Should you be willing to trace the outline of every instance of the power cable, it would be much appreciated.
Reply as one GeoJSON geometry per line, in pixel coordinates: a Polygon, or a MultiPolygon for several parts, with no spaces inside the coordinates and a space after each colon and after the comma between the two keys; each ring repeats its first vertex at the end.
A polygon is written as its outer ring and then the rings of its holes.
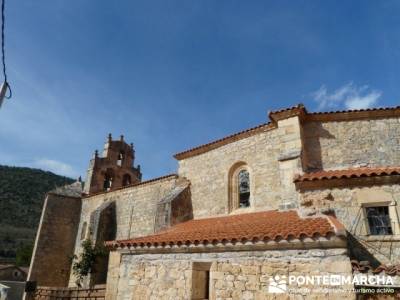
{"type": "Polygon", "coordinates": [[[2,44],[1,42],[2,58],[2,62],[4,79],[4,83],[9,91],[9,95],[4,97],[7,99],[9,99],[12,97],[12,93],[11,88],[9,83],[8,83],[6,70],[5,55],[5,0],[2,0],[1,11],[1,36],[2,44]]]}

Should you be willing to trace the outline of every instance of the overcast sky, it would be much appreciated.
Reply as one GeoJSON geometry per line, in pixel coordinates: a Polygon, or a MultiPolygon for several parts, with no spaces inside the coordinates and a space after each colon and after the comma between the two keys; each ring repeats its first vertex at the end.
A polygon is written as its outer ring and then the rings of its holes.
{"type": "Polygon", "coordinates": [[[109,131],[116,137],[122,134],[136,146],[136,163],[141,164],[145,179],[175,172],[177,165],[173,154],[267,121],[267,111],[304,103],[309,111],[388,106],[399,105],[400,89],[400,1],[226,1],[220,0],[164,1],[41,0],[37,1],[7,1],[6,39],[8,75],[15,96],[0,109],[0,164],[36,167],[74,177],[85,174],[89,159],[95,149],[101,149],[109,131]]]}

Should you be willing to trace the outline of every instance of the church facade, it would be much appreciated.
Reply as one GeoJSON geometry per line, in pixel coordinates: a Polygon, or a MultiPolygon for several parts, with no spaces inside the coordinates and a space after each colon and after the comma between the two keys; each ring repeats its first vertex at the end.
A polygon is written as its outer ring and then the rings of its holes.
{"type": "Polygon", "coordinates": [[[180,164],[177,173],[142,182],[140,166],[135,165],[134,146],[126,143],[123,137],[114,141],[110,134],[101,157],[96,150],[90,162],[84,188],[78,183],[48,193],[43,210],[28,278],[38,286],[28,295],[37,299],[44,299],[59,287],[65,292],[78,287],[104,291],[98,299],[271,299],[290,297],[344,299],[355,299],[358,293],[353,288],[371,286],[365,282],[331,285],[324,283],[305,284],[296,279],[302,276],[351,277],[367,274],[392,276],[395,280],[393,290],[398,292],[400,271],[400,107],[362,110],[311,113],[302,105],[268,113],[269,122],[174,155],[180,164]],[[73,270],[74,260],[82,254],[82,244],[89,239],[93,245],[106,246],[107,254],[97,258],[88,276],[79,281],[73,270]]]}

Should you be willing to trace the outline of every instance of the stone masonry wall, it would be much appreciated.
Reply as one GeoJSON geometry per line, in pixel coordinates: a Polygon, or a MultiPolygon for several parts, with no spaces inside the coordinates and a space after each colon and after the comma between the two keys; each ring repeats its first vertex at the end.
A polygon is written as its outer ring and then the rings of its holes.
{"type": "MultiPolygon", "coordinates": [[[[268,293],[269,277],[277,275],[287,276],[292,275],[327,275],[332,274],[351,275],[351,265],[345,249],[315,249],[313,250],[293,250],[241,252],[181,254],[148,254],[138,255],[122,254],[119,275],[112,278],[116,281],[106,283],[107,287],[118,286],[112,290],[114,294],[108,293],[106,299],[155,299],[159,300],[166,299],[191,299],[193,282],[192,278],[193,262],[210,262],[210,299],[252,300],[263,299],[277,299],[278,295],[268,293]]],[[[312,293],[313,299],[328,299],[328,294],[316,292],[321,286],[306,285],[311,291],[293,291],[293,297],[296,292],[299,299],[303,299],[312,293]]],[[[329,295],[329,299],[355,299],[353,294],[338,293],[329,295]]],[[[288,295],[282,294],[281,299],[287,299],[288,295]]],[[[297,288],[294,283],[288,288],[297,288]]]]}
{"type": "Polygon", "coordinates": [[[59,287],[66,287],[69,279],[71,262],[71,257],[73,254],[76,236],[78,227],[81,208],[81,199],[53,194],[48,194],[43,207],[41,220],[38,231],[34,248],[28,280],[32,281],[36,281],[39,286],[59,287]]]}
{"type": "Polygon", "coordinates": [[[246,163],[250,170],[250,182],[252,194],[250,200],[252,207],[267,207],[272,208],[276,207],[280,201],[279,176],[279,168],[277,158],[279,154],[278,130],[271,130],[269,131],[260,133],[232,143],[223,146],[205,153],[179,161],[179,175],[188,179],[191,183],[192,202],[194,218],[214,215],[225,214],[228,212],[229,183],[229,171],[236,163],[241,162],[246,163]]]}
{"type": "Polygon", "coordinates": [[[329,188],[302,192],[299,205],[304,212],[311,214],[317,211],[327,211],[332,210],[345,227],[352,236],[350,240],[352,244],[349,248],[354,250],[354,254],[358,260],[368,260],[372,263],[393,265],[400,261],[400,236],[399,227],[400,205],[400,187],[397,183],[392,185],[388,185],[364,187],[329,188]],[[391,236],[369,236],[367,229],[367,220],[363,210],[363,206],[368,205],[381,205],[383,204],[388,205],[392,228],[394,234],[391,236]]]}
{"type": "Polygon", "coordinates": [[[51,300],[55,299],[72,300],[105,300],[105,285],[100,285],[89,289],[72,288],[40,287],[33,293],[27,295],[26,300],[51,300]]]}
{"type": "Polygon", "coordinates": [[[311,122],[305,123],[303,129],[305,141],[305,150],[307,158],[307,165],[308,169],[339,169],[362,166],[396,166],[400,165],[400,118],[390,118],[388,119],[381,119],[361,120],[334,122],[311,122]]]}
{"type": "MultiPolygon", "coordinates": [[[[156,207],[157,203],[175,186],[176,181],[176,177],[172,176],[160,180],[105,193],[96,195],[82,199],[82,209],[78,232],[75,245],[75,254],[79,255],[81,248],[81,242],[86,238],[90,236],[90,216],[95,210],[105,203],[115,201],[117,230],[116,231],[116,239],[118,240],[131,238],[150,234],[154,232],[154,223],[156,207]],[[86,232],[82,236],[82,230],[86,223],[86,232]]],[[[69,286],[75,286],[75,277],[71,276],[69,286]]]]}
{"type": "Polygon", "coordinates": [[[230,183],[230,174],[235,165],[247,165],[250,175],[250,208],[240,210],[245,211],[256,211],[262,209],[277,209],[281,204],[294,200],[297,196],[292,179],[301,169],[300,155],[302,146],[300,125],[297,117],[292,117],[278,122],[278,128],[271,128],[196,156],[190,157],[179,161],[179,176],[187,178],[191,183],[192,202],[194,218],[225,214],[229,212],[230,183]]]}

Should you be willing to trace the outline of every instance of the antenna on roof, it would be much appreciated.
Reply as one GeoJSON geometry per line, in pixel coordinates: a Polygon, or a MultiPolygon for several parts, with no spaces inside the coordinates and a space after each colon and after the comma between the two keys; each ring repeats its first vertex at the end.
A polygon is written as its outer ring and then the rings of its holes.
{"type": "Polygon", "coordinates": [[[9,99],[12,97],[12,93],[10,85],[7,80],[6,68],[5,59],[5,0],[2,0],[1,11],[1,44],[2,58],[2,62],[4,81],[1,85],[0,88],[0,108],[5,99],[9,99]],[[6,95],[8,90],[10,95],[6,95]]]}

